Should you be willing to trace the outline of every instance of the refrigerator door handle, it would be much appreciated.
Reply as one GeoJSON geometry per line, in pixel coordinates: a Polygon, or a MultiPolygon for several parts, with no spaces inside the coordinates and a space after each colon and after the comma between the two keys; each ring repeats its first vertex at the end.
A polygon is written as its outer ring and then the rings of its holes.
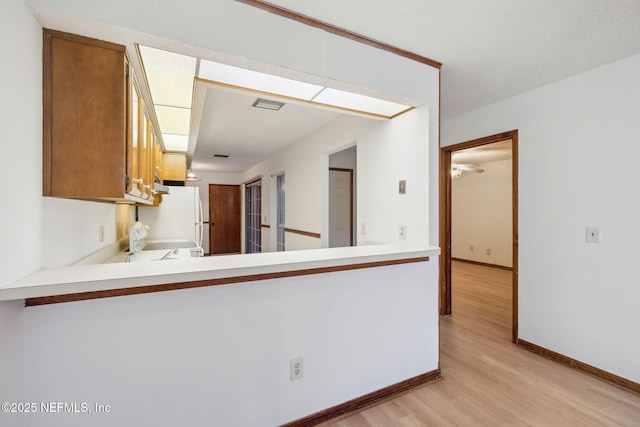
{"type": "Polygon", "coordinates": [[[199,233],[199,239],[198,244],[201,248],[203,243],[204,229],[204,220],[202,203],[200,199],[198,198],[199,211],[200,215],[198,219],[199,233]]]}

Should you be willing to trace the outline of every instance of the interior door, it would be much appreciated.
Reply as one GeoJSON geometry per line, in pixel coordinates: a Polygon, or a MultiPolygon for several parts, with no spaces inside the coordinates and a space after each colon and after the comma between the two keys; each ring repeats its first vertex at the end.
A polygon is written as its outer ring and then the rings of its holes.
{"type": "Polygon", "coordinates": [[[209,184],[209,215],[210,255],[218,254],[241,253],[241,190],[239,185],[231,185],[209,184]]]}
{"type": "Polygon", "coordinates": [[[353,169],[330,168],[329,173],[329,247],[344,247],[353,245],[353,169]]]}

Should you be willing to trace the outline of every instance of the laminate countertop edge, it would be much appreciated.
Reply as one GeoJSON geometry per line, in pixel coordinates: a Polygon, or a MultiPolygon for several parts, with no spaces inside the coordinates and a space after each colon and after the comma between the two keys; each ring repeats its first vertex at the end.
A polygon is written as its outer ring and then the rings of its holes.
{"type": "Polygon", "coordinates": [[[369,245],[340,248],[218,256],[184,259],[130,263],[116,263],[81,265],[57,268],[42,269],[14,282],[0,287],[0,301],[15,300],[135,287],[228,278],[241,276],[277,273],[363,264],[416,259],[440,255],[440,248],[431,246],[405,242],[396,244],[369,245]]]}

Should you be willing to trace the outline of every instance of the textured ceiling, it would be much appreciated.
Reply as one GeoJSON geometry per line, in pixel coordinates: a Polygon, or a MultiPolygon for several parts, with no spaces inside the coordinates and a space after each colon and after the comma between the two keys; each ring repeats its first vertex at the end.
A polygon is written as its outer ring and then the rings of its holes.
{"type": "Polygon", "coordinates": [[[640,0],[533,0],[529,1],[503,0],[305,0],[269,0],[270,3],[368,37],[421,55],[442,63],[442,117],[446,119],[480,107],[640,52],[640,0]]]}

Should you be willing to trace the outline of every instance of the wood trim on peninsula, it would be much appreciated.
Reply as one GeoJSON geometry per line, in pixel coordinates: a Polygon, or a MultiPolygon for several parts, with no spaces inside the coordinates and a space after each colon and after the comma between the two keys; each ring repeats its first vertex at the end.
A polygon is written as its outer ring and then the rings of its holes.
{"type": "Polygon", "coordinates": [[[51,304],[123,296],[203,287],[247,282],[318,274],[388,266],[429,261],[429,256],[363,263],[278,272],[237,276],[197,281],[161,284],[96,291],[82,292],[60,295],[30,298],[25,299],[25,307],[51,304]]]}

